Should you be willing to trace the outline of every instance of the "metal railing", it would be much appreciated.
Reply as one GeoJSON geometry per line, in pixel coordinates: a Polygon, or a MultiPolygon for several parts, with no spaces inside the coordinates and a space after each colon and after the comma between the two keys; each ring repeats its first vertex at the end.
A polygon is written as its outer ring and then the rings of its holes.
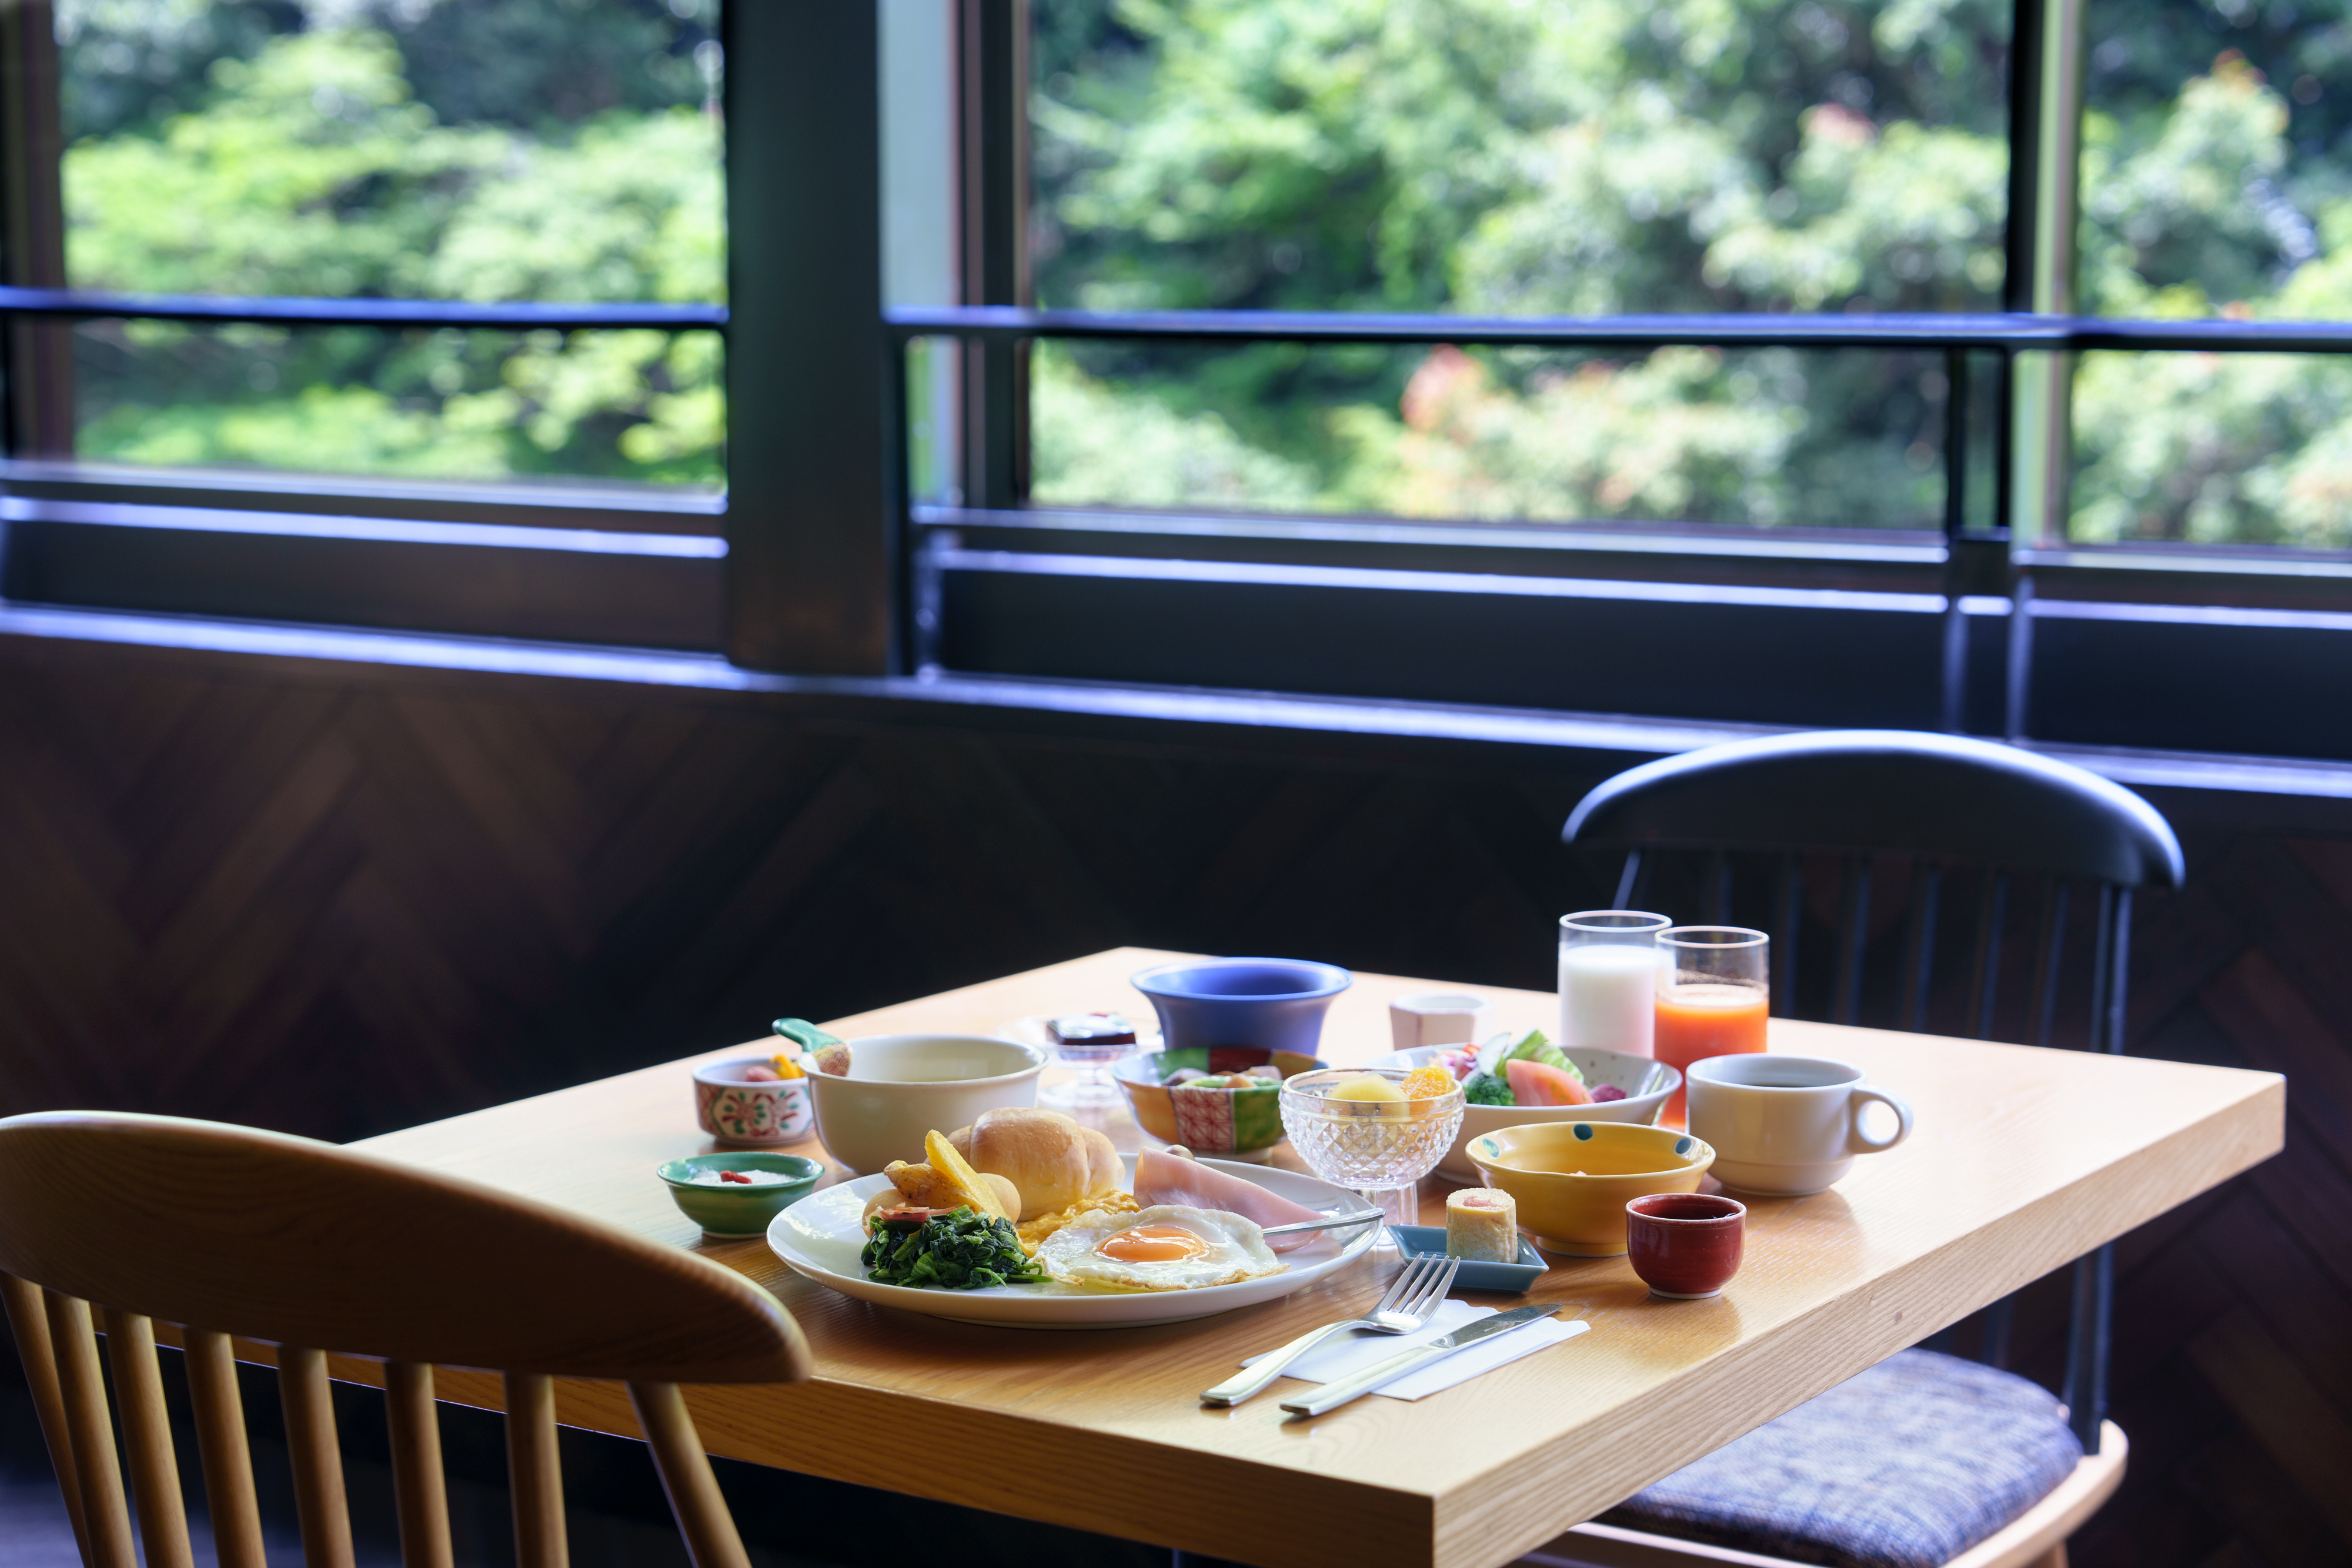
{"type": "MultiPolygon", "coordinates": [[[[1942,354],[1948,386],[1943,449],[1946,621],[1940,706],[1946,728],[1958,728],[1966,697],[1967,640],[1962,599],[1990,592],[2011,599],[2007,730],[2021,736],[2032,655],[2032,583],[2009,551],[2013,514],[2011,399],[2016,355],[2093,350],[2340,353],[2352,350],[2352,322],[2123,319],[2052,313],[1648,314],[1588,318],[1469,316],[1434,313],[1203,311],[1092,312],[982,305],[898,308],[885,311],[893,392],[889,419],[892,462],[903,467],[909,434],[906,350],[916,339],[944,338],[991,350],[1001,362],[1007,350],[1028,340],[1076,340],[1214,347],[1261,344],[1439,344],[1536,348],[1780,347],[1818,350],[1909,350],[1942,354]],[[1969,461],[1971,355],[1999,355],[2001,368],[1990,434],[1995,444],[1991,527],[1969,528],[1969,461]]],[[[959,529],[1002,520],[1001,506],[915,506],[900,484],[896,524],[909,546],[908,614],[916,668],[932,661],[940,625],[940,561],[953,556],[959,529]]]]}
{"type": "Polygon", "coordinates": [[[1660,314],[1578,318],[1327,312],[1218,311],[1090,312],[978,306],[896,308],[885,314],[895,341],[933,335],[1002,344],[1031,338],[1194,342],[1437,343],[1538,347],[1686,345],[2017,351],[2098,350],[2315,352],[2352,352],[2352,323],[2227,319],[2159,320],[2016,313],[1660,314]]]}
{"type": "Polygon", "coordinates": [[[0,317],[17,315],[74,319],[110,318],[307,327],[361,326],[392,329],[444,328],[510,330],[629,329],[723,329],[729,322],[729,308],[719,304],[643,302],[592,303],[499,303],[372,298],[336,298],[142,294],[76,289],[0,287],[0,317]]]}

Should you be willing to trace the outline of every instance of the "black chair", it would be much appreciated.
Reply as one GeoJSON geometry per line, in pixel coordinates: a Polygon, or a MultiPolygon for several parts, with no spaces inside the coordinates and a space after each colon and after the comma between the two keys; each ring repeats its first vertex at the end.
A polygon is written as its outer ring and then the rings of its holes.
{"type": "MultiPolygon", "coordinates": [[[[1831,731],[1730,743],[1637,767],[1603,782],[1578,805],[1562,832],[1569,843],[1626,848],[1614,907],[1655,907],[1676,864],[1681,907],[1707,921],[1759,926],[1772,935],[1774,1012],[1926,1030],[1934,1017],[1949,1032],[2053,1043],[2071,925],[2092,925],[2084,1041],[2090,1050],[2122,1052],[2133,891],[2182,883],[2182,852],[2168,823],[2144,799],[2087,771],[2013,747],[1959,737],[1896,731],[1831,731]],[[2033,910],[2025,1005],[2000,1031],[2003,972],[2020,968],[2015,914],[2033,910]],[[1873,888],[1901,876],[1907,897],[1899,946],[1873,926],[1873,888]],[[1964,979],[1937,960],[1956,946],[1969,955],[1964,979]],[[1974,917],[1958,943],[1948,905],[1974,917]],[[2078,885],[2093,894],[2088,910],[2070,902],[2078,885]]],[[[1900,1467],[1898,1441],[1869,1426],[1941,1399],[1948,1427],[1980,1411],[1992,1425],[1969,1437],[1994,1515],[1954,1522],[1965,1564],[2063,1562],[2063,1540],[2120,1482],[2124,1441],[2105,1414],[2113,1254],[2104,1247],[2075,1263],[2061,1432],[2056,1404],[2039,1386],[2003,1370],[2013,1297],[1987,1310],[1982,1348],[1990,1367],[1909,1350],[1682,1473],[1709,1468],[1719,1492],[1726,1461],[1775,1466],[1780,1490],[1827,1446],[1857,1464],[1900,1467]],[[2007,1471],[1997,1460],[2004,1442],[2020,1450],[2007,1471]]],[[[1643,1564],[1717,1557],[1706,1545],[1808,1561],[1873,1562],[1867,1541],[1818,1540],[1783,1507],[1692,1512],[1672,1477],[1539,1553],[1534,1562],[1643,1564]]],[[[1890,1474],[1895,1493],[1924,1497],[1954,1477],[1890,1474]]],[[[1823,1497],[1853,1495],[1841,1479],[1823,1497]]]]}

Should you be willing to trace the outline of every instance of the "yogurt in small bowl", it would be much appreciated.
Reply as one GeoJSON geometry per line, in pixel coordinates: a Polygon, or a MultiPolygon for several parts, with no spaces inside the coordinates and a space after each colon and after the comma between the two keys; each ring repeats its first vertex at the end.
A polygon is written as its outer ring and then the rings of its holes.
{"type": "Polygon", "coordinates": [[[762,1236],[776,1214],[814,1189],[825,1168],[818,1160],[794,1155],[749,1151],[696,1155],[663,1164],[656,1172],[680,1210],[712,1238],[754,1238],[762,1236]],[[727,1180],[728,1174],[745,1179],[727,1180]]]}

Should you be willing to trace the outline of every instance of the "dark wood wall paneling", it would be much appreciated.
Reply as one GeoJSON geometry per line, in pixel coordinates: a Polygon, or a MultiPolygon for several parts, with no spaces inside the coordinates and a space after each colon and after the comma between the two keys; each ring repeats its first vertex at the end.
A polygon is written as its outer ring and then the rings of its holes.
{"type": "MultiPolygon", "coordinates": [[[[15,638],[0,641],[0,1111],[92,1103],[217,1117],[346,1139],[756,1035],[779,1012],[830,1016],[1121,943],[1295,954],[1476,984],[1549,986],[1554,916],[1606,901],[1616,866],[1557,845],[1567,809],[1622,758],[1251,731],[1185,730],[352,666],[203,656],[15,638]]],[[[2284,1155],[2127,1239],[2121,1249],[2114,1411],[2136,1444],[2126,1490],[2075,1542],[2078,1565],[2304,1564],[2352,1556],[2352,805],[2270,796],[2158,794],[2189,845],[2190,887],[2141,902],[2133,972],[2134,1051],[2288,1072],[2291,1125],[2284,1155]]],[[[2020,1314],[2018,1364],[2054,1382],[2064,1303],[2049,1281],[2020,1314]]],[[[1873,906],[1890,950],[1905,919],[1900,883],[1885,880],[1873,906]]],[[[1866,1021],[1891,1021],[1892,992],[1879,988],[1866,1021]]]]}

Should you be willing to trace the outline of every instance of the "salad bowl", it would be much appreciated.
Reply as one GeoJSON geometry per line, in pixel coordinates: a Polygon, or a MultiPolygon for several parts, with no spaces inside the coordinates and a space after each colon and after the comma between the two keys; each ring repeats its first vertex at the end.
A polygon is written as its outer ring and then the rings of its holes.
{"type": "MultiPolygon", "coordinates": [[[[1467,1150],[1472,1140],[1507,1126],[1570,1121],[1654,1124],[1664,1103],[1684,1082],[1678,1070],[1647,1057],[1601,1049],[1567,1049],[1562,1052],[1591,1088],[1614,1087],[1626,1097],[1583,1105],[1497,1106],[1473,1103],[1465,1104],[1462,1124],[1437,1173],[1463,1182],[1478,1182],[1480,1175],[1467,1150]]],[[[1428,1064],[1462,1049],[1457,1046],[1432,1046],[1391,1052],[1365,1063],[1367,1067],[1408,1069],[1428,1064]]]]}

